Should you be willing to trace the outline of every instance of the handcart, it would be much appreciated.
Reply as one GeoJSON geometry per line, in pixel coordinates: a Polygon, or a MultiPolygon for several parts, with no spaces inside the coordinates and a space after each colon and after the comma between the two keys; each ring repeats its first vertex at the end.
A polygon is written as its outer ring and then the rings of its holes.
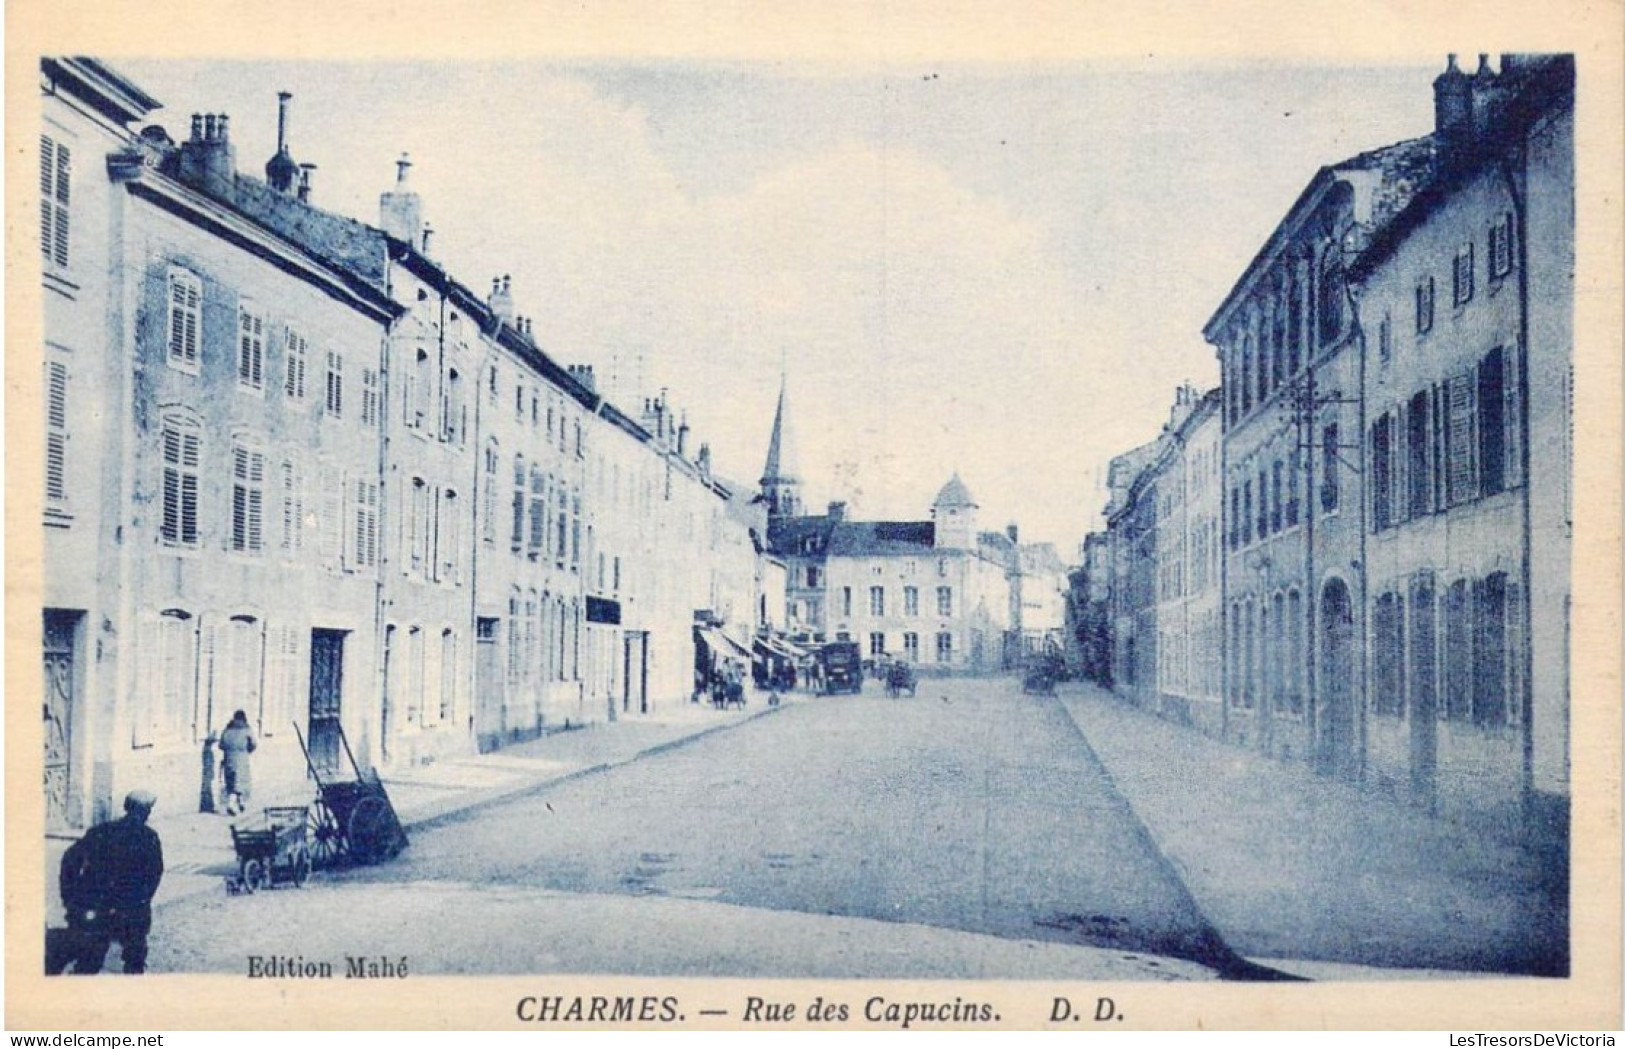
{"type": "Polygon", "coordinates": [[[310,811],[309,826],[313,866],[320,868],[346,863],[372,865],[394,858],[407,846],[408,839],[376,770],[361,770],[340,727],[338,736],[356,778],[352,780],[326,779],[313,760],[303,735],[295,728],[311,775],[317,785],[318,797],[310,811]]]}
{"type": "Polygon", "coordinates": [[[239,866],[236,878],[227,880],[227,889],[231,894],[250,893],[280,885],[304,886],[312,870],[312,861],[308,832],[310,814],[307,806],[266,807],[262,822],[246,826],[232,825],[230,831],[239,866]]]}

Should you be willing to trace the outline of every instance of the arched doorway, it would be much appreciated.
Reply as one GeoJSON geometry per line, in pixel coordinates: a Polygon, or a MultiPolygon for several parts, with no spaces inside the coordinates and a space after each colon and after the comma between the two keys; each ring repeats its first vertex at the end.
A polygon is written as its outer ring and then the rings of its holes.
{"type": "Polygon", "coordinates": [[[1347,585],[1340,579],[1334,578],[1327,581],[1322,590],[1320,622],[1321,629],[1319,691],[1319,718],[1320,722],[1318,764],[1321,770],[1342,777],[1353,778],[1358,772],[1355,706],[1352,605],[1347,585]]]}

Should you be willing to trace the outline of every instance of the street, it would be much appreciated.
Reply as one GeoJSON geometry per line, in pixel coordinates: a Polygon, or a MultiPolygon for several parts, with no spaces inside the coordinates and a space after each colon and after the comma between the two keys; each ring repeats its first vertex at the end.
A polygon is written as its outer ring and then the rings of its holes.
{"type": "Polygon", "coordinates": [[[243,972],[248,954],[340,959],[344,954],[409,956],[415,974],[610,971],[683,975],[1022,977],[1096,974],[1120,979],[1207,978],[1233,961],[1056,700],[1022,695],[1013,679],[926,679],[916,698],[888,699],[872,681],[863,696],[813,699],[634,762],[457,816],[415,833],[410,849],[387,866],[323,875],[307,888],[231,898],[208,893],[159,909],[152,953],[155,970],[243,972]]]}

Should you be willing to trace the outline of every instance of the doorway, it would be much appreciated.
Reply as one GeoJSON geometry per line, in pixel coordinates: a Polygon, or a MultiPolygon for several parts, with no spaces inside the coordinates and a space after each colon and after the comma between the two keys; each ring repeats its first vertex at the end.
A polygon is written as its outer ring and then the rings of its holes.
{"type": "Polygon", "coordinates": [[[1352,604],[1347,586],[1342,580],[1333,578],[1324,585],[1321,601],[1321,627],[1322,631],[1320,689],[1321,732],[1318,764],[1322,771],[1344,778],[1352,778],[1357,774],[1356,723],[1354,708],[1354,673],[1352,604]]]}
{"type": "Polygon", "coordinates": [[[311,764],[321,773],[337,772],[340,768],[341,728],[345,631],[313,629],[311,639],[311,661],[308,734],[308,747],[311,764]]]}
{"type": "Polygon", "coordinates": [[[47,830],[61,830],[72,826],[76,820],[72,799],[73,786],[71,769],[73,710],[77,679],[75,635],[83,613],[47,608],[44,612],[44,707],[44,782],[47,830]]]}
{"type": "Polygon", "coordinates": [[[476,621],[476,696],[475,700],[477,745],[480,752],[485,753],[500,748],[504,735],[503,715],[504,703],[504,685],[497,640],[500,632],[499,619],[492,617],[479,617],[476,621]]]}

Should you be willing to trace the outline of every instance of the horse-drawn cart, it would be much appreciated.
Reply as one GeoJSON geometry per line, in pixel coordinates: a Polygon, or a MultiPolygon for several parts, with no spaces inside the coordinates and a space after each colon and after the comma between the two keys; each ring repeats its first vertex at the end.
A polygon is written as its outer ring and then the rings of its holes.
{"type": "Polygon", "coordinates": [[[313,760],[302,733],[299,739],[311,775],[317,784],[318,796],[309,813],[310,854],[315,867],[332,866],[344,861],[364,865],[375,864],[393,858],[409,843],[377,770],[361,770],[340,728],[339,741],[355,775],[354,780],[336,780],[329,769],[326,777],[313,760]]]}

